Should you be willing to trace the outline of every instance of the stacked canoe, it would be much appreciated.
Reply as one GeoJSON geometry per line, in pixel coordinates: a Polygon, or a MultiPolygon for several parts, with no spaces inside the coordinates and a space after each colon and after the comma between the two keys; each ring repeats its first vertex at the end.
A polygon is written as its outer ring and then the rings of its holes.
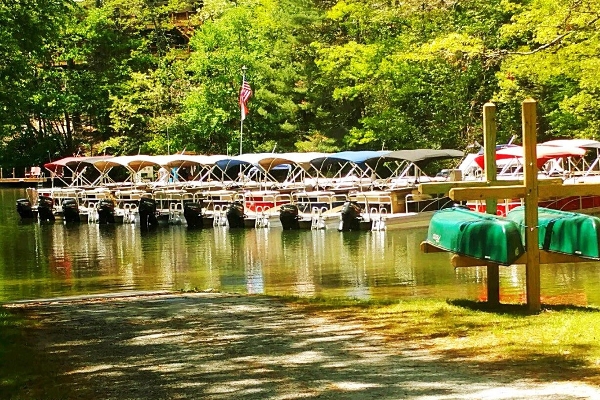
{"type": "MultiPolygon", "coordinates": [[[[511,265],[525,253],[525,218],[524,207],[519,207],[510,211],[505,218],[473,211],[461,207],[439,210],[433,216],[429,226],[426,242],[435,247],[454,253],[503,265],[511,265]]],[[[538,212],[538,238],[539,248],[545,251],[571,255],[600,261],[600,218],[594,216],[539,207],[538,212]]]]}

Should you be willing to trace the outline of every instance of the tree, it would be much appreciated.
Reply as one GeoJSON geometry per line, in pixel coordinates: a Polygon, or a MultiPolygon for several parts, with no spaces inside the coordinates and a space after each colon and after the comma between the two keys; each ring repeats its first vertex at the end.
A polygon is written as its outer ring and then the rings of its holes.
{"type": "Polygon", "coordinates": [[[189,135],[201,152],[218,152],[235,151],[239,139],[240,113],[237,98],[241,83],[241,66],[247,66],[247,78],[255,94],[250,101],[250,114],[244,122],[244,148],[248,151],[264,148],[267,143],[277,143],[279,149],[286,150],[294,149],[294,143],[309,131],[305,118],[307,90],[306,57],[307,48],[301,41],[306,39],[306,33],[310,28],[303,24],[314,18],[315,11],[309,3],[302,0],[264,0],[234,4],[224,4],[218,1],[206,1],[201,15],[202,25],[192,40],[193,49],[188,68],[193,73],[194,85],[185,103],[184,121],[194,133],[189,135]]]}

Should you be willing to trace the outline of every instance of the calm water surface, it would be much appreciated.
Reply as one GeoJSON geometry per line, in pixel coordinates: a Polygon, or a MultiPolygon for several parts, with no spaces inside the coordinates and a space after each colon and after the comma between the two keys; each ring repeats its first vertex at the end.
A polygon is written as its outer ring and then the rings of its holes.
{"type": "MultiPolygon", "coordinates": [[[[421,254],[419,244],[426,236],[426,229],[388,232],[284,231],[278,229],[262,230],[229,230],[225,228],[189,230],[184,226],[161,226],[154,232],[143,232],[135,225],[95,225],[84,223],[77,225],[22,223],[15,210],[15,200],[24,196],[24,190],[3,188],[0,192],[0,301],[5,301],[85,294],[146,290],[212,289],[225,292],[283,295],[353,297],[367,299],[400,298],[456,298],[485,299],[485,268],[465,268],[453,270],[447,253],[421,254]]],[[[542,293],[544,302],[600,305],[600,262],[574,265],[542,266],[542,293]]],[[[524,300],[525,276],[524,267],[501,267],[501,297],[504,302],[518,302],[524,300]]]]}

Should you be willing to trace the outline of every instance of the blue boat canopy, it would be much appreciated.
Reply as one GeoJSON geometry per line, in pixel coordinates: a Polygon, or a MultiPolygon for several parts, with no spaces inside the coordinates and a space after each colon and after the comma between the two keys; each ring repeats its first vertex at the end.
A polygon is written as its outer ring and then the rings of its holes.
{"type": "Polygon", "coordinates": [[[364,164],[368,160],[377,159],[391,152],[388,150],[383,151],[346,151],[335,153],[330,154],[325,157],[315,158],[311,162],[315,167],[319,168],[326,164],[350,162],[356,164],[364,164]]]}

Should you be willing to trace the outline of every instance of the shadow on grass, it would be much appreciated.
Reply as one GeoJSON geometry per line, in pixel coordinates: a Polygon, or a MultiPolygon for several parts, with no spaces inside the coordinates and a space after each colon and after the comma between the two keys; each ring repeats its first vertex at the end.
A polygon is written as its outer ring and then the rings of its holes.
{"type": "MultiPolygon", "coordinates": [[[[474,311],[480,311],[505,315],[523,315],[525,316],[539,313],[537,312],[533,312],[529,310],[526,304],[500,304],[496,305],[485,302],[476,301],[465,299],[455,299],[451,300],[446,300],[448,304],[474,311]]],[[[566,311],[589,312],[600,312],[600,308],[587,306],[566,305],[542,304],[541,309],[543,311],[566,311]]]]}
{"type": "Polygon", "coordinates": [[[13,310],[7,313],[0,309],[0,399],[61,399],[70,398],[71,390],[65,385],[60,389],[56,389],[58,382],[65,382],[69,381],[61,372],[55,357],[45,351],[40,352],[37,347],[41,345],[39,340],[33,339],[30,334],[34,329],[40,332],[44,330],[38,328],[35,323],[27,319],[27,315],[21,310],[13,310]]]}
{"type": "MultiPolygon", "coordinates": [[[[530,381],[550,382],[585,379],[598,375],[596,370],[585,368],[585,360],[574,356],[545,354],[541,345],[521,346],[512,342],[506,349],[512,354],[498,354],[496,343],[466,342],[460,339],[488,328],[491,320],[511,319],[457,310],[443,302],[406,304],[399,308],[376,307],[373,302],[330,300],[320,307],[317,301],[306,301],[291,307],[291,303],[258,296],[240,296],[173,298],[167,296],[130,301],[109,300],[31,305],[24,315],[37,321],[36,326],[27,328],[31,355],[42,356],[42,362],[55,370],[22,371],[33,375],[48,374],[40,386],[33,379],[7,387],[4,398],[118,399],[178,398],[183,399],[236,399],[295,398],[303,392],[303,398],[347,400],[374,398],[383,400],[403,398],[482,398],[488,389],[504,385],[512,390],[529,390],[530,381]],[[435,346],[439,342],[453,346],[435,346]]],[[[511,327],[532,324],[527,317],[508,322],[511,327]]]]}

